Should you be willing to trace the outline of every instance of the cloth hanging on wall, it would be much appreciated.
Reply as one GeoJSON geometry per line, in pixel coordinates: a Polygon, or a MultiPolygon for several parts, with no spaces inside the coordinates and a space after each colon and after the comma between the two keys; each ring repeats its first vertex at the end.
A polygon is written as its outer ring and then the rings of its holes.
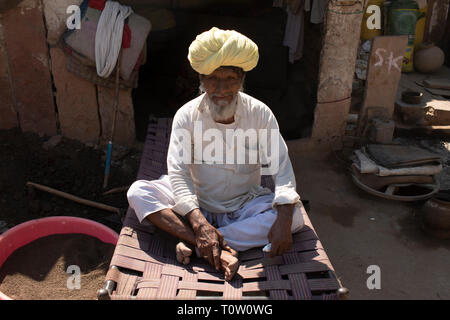
{"type": "Polygon", "coordinates": [[[310,22],[316,24],[322,23],[324,21],[328,0],[313,0],[313,4],[311,9],[311,13],[310,22]]]}
{"type": "Polygon", "coordinates": [[[134,11],[130,7],[121,5],[117,2],[111,1],[107,1],[98,23],[95,41],[95,54],[97,70],[98,75],[105,78],[109,77],[116,65],[119,54],[120,48],[122,45],[122,39],[125,21],[134,11]]]}
{"type": "Polygon", "coordinates": [[[304,11],[300,10],[299,14],[294,14],[288,10],[288,16],[285,33],[283,45],[289,47],[289,62],[292,63],[301,58],[303,53],[304,35],[304,11]]]}
{"type": "MultiPolygon", "coordinates": [[[[131,44],[131,38],[132,34],[128,24],[126,20],[123,29],[122,48],[130,48],[131,44]]],[[[102,11],[104,10],[106,4],[106,0],[90,0],[88,5],[89,7],[97,10],[102,11]]]]}
{"type": "Polygon", "coordinates": [[[304,12],[310,10],[310,0],[274,0],[273,5],[275,7],[281,7],[286,9],[288,15],[283,43],[283,45],[289,47],[289,62],[292,63],[302,58],[303,54],[304,36],[304,21],[305,19],[304,12]]]}

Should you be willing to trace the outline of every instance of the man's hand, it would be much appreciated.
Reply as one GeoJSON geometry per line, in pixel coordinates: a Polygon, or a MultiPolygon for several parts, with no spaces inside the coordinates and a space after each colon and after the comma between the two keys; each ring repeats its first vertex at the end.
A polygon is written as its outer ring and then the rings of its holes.
{"type": "Polygon", "coordinates": [[[208,222],[199,209],[194,209],[186,215],[194,231],[196,239],[196,247],[198,248],[200,255],[208,261],[212,265],[217,269],[215,270],[220,270],[221,266],[220,260],[221,252],[221,248],[229,251],[231,250],[224,239],[222,234],[208,222]]]}
{"type": "Polygon", "coordinates": [[[293,242],[291,229],[292,223],[292,217],[294,208],[294,204],[288,204],[284,205],[278,205],[277,208],[278,215],[268,234],[268,238],[271,244],[271,248],[270,257],[273,257],[277,255],[281,255],[288,250],[289,250],[293,242]]]}

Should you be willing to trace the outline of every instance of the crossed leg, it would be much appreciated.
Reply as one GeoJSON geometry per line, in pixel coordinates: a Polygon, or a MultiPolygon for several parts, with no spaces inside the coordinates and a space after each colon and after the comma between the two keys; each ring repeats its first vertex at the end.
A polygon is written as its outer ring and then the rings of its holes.
{"type": "MultiPolygon", "coordinates": [[[[190,258],[193,252],[189,245],[195,248],[196,242],[195,235],[191,227],[187,224],[185,220],[168,208],[153,213],[147,216],[146,218],[157,227],[165,231],[181,240],[176,247],[176,256],[178,261],[186,265],[190,262],[190,258]]],[[[234,250],[229,251],[222,249],[220,259],[221,268],[225,275],[225,279],[229,281],[233,278],[239,266],[238,253],[234,250]]]]}

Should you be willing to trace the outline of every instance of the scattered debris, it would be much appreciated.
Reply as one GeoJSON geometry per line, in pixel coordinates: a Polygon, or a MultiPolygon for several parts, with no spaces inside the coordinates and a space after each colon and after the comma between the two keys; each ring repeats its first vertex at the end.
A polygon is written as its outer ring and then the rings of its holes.
{"type": "Polygon", "coordinates": [[[56,147],[62,140],[62,135],[56,135],[50,138],[50,139],[43,143],[42,147],[46,150],[56,147]]]}

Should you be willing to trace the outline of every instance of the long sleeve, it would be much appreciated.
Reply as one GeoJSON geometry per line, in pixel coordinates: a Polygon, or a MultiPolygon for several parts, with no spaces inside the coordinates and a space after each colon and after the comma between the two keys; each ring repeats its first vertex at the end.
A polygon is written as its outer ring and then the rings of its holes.
{"type": "Polygon", "coordinates": [[[167,164],[168,170],[168,174],[174,196],[175,206],[171,209],[180,215],[183,216],[194,209],[199,208],[199,203],[195,193],[194,184],[191,176],[190,167],[192,160],[192,144],[191,133],[189,129],[188,119],[180,109],[175,115],[173,120],[172,129],[168,151],[167,164]]]}
{"type": "Polygon", "coordinates": [[[289,156],[287,146],[279,130],[279,126],[277,121],[271,110],[267,107],[264,118],[265,126],[268,132],[267,135],[267,145],[263,145],[263,153],[262,158],[265,158],[268,163],[270,162],[267,174],[271,174],[274,181],[275,187],[274,191],[275,195],[272,204],[273,207],[280,204],[294,204],[300,202],[300,197],[296,190],[296,183],[295,176],[289,156]]]}

